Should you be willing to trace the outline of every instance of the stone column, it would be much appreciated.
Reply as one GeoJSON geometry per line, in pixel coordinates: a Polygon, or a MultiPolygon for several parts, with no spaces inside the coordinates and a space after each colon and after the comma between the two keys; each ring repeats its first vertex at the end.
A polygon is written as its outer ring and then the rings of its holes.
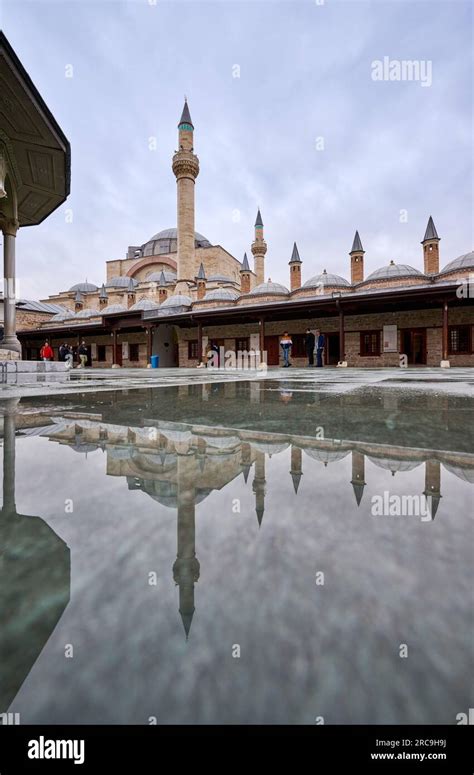
{"type": "Polygon", "coordinates": [[[0,349],[5,349],[21,354],[21,345],[16,334],[16,302],[15,289],[16,279],[15,256],[15,242],[19,224],[16,219],[3,219],[0,224],[4,240],[4,335],[3,339],[0,343],[0,349]]]}
{"type": "Polygon", "coordinates": [[[446,368],[450,366],[450,363],[448,359],[448,303],[446,300],[443,305],[443,316],[442,339],[442,359],[440,365],[442,368],[446,368]]]}

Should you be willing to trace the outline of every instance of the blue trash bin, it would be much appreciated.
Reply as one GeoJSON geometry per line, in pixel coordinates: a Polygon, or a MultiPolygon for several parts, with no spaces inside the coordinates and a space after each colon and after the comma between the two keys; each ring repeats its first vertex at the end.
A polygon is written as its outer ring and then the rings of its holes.
{"type": "Polygon", "coordinates": [[[159,366],[159,356],[157,355],[152,355],[151,358],[151,367],[154,368],[158,368],[159,366]]]}

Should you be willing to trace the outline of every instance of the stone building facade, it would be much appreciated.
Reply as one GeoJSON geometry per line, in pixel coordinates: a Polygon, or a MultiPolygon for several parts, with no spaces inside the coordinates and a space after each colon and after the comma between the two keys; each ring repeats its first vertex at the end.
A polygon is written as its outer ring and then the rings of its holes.
{"type": "Polygon", "coordinates": [[[399,365],[401,354],[409,365],[474,366],[474,251],[469,252],[440,266],[440,239],[431,215],[422,240],[422,268],[393,262],[365,276],[364,247],[357,231],[349,255],[350,280],[325,270],[303,282],[301,258],[295,242],[289,262],[289,287],[265,279],[265,257],[267,252],[262,215],[258,209],[251,248],[254,260],[253,270],[245,254],[242,262],[194,230],[195,189],[200,163],[194,151],[194,126],[186,102],[178,126],[178,147],[171,165],[177,181],[177,227],[160,231],[140,246],[129,246],[124,258],[106,262],[106,280],[101,286],[85,281],[49,297],[45,302],[59,306],[60,312],[20,336],[25,358],[37,358],[42,339],[47,336],[56,350],[63,340],[75,346],[83,339],[89,347],[92,366],[147,366],[153,353],[160,356],[160,366],[197,366],[212,344],[231,352],[259,350],[269,366],[280,365],[279,336],[287,330],[293,338],[292,362],[299,367],[307,362],[303,336],[307,328],[321,330],[325,335],[325,364],[370,367],[399,365]]]}

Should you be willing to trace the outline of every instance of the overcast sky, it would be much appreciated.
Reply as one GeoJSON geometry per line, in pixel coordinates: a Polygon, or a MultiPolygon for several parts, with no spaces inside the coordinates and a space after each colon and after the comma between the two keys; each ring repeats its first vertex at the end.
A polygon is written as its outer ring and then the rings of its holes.
{"type": "Polygon", "coordinates": [[[176,187],[170,161],[177,144],[177,125],[186,93],[195,129],[195,147],[202,168],[196,185],[196,229],[240,259],[250,249],[257,206],[261,208],[268,244],[265,275],[288,286],[291,246],[296,239],[303,264],[303,281],[325,268],[349,277],[349,251],[357,228],[366,251],[366,275],[391,260],[422,268],[421,238],[431,213],[441,238],[441,265],[472,249],[472,3],[461,1],[340,2],[336,0],[221,2],[147,0],[90,2],[2,0],[2,28],[72,145],[72,185],[69,200],[40,226],[19,231],[17,257],[21,296],[39,299],[85,279],[100,285],[105,280],[105,260],[124,258],[128,245],[144,244],[156,231],[176,225],[176,187]],[[372,62],[385,58],[432,63],[431,85],[419,81],[373,81],[372,62]],[[68,208],[73,212],[73,223],[65,222],[68,208]],[[156,138],[156,150],[150,150],[150,138],[156,138]],[[72,64],[73,78],[65,77],[72,64]]]}

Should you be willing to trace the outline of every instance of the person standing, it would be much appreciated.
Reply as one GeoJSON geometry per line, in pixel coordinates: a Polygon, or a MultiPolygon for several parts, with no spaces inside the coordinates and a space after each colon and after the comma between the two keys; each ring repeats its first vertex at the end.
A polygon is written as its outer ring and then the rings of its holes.
{"type": "Polygon", "coordinates": [[[78,349],[78,353],[80,361],[79,368],[84,368],[87,366],[88,356],[88,352],[86,344],[84,340],[83,340],[80,345],[78,349]]]}
{"type": "Polygon", "coordinates": [[[325,339],[324,334],[321,333],[320,329],[316,329],[315,336],[315,341],[316,363],[316,367],[323,367],[323,354],[325,346],[325,339]]]}
{"type": "Polygon", "coordinates": [[[304,341],[306,354],[307,356],[308,362],[307,366],[309,367],[314,366],[315,334],[308,328],[306,332],[304,341]]]}
{"type": "Polygon", "coordinates": [[[48,340],[46,340],[43,346],[40,351],[40,356],[43,361],[49,361],[53,360],[54,356],[54,354],[48,340]]]}
{"type": "Polygon", "coordinates": [[[74,358],[72,346],[67,344],[65,346],[66,351],[65,356],[66,367],[70,369],[73,368],[73,358],[74,358]]]}
{"type": "Polygon", "coordinates": [[[287,367],[291,366],[289,359],[292,346],[292,341],[287,331],[285,331],[280,341],[280,345],[282,349],[283,355],[283,361],[284,359],[283,367],[287,367]]]}

